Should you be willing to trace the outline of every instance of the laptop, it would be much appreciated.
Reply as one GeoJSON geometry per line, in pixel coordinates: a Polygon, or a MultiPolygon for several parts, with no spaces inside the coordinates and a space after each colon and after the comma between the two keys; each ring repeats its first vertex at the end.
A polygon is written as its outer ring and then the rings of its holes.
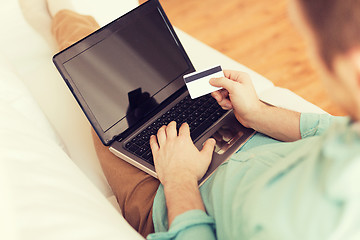
{"type": "Polygon", "coordinates": [[[185,122],[189,123],[191,136],[196,148],[201,149],[204,142],[211,137],[216,140],[216,145],[211,163],[207,172],[199,182],[199,186],[209,178],[219,165],[225,161],[235,152],[254,134],[254,130],[246,128],[237,121],[233,112],[223,110],[209,94],[195,99],[190,98],[183,79],[184,75],[195,71],[193,66],[158,0],[149,0],[143,4],[57,54],[53,57],[53,61],[58,70],[89,121],[104,145],[109,146],[109,150],[115,155],[151,175],[157,178],[149,142],[150,136],[156,133],[161,126],[166,125],[172,121],[176,121],[178,126],[185,122]]]}

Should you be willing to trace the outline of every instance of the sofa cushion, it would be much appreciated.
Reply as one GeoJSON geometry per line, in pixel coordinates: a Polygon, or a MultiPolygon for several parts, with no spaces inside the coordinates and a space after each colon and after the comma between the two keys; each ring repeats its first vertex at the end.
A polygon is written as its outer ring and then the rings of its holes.
{"type": "Polygon", "coordinates": [[[21,80],[20,80],[16,71],[6,58],[0,53],[0,82],[1,86],[0,91],[0,101],[10,106],[15,110],[22,114],[24,118],[31,122],[42,132],[55,141],[62,147],[66,150],[64,145],[62,141],[59,137],[55,132],[53,128],[37,104],[32,97],[30,93],[21,80]]]}
{"type": "Polygon", "coordinates": [[[274,106],[292,110],[299,112],[308,113],[318,113],[322,114],[326,113],[326,112],[317,106],[307,101],[290,90],[278,87],[273,87],[263,92],[259,95],[260,99],[265,102],[274,106]]]}
{"type": "MultiPolygon", "coordinates": [[[[113,195],[104,176],[95,152],[90,131],[91,127],[85,116],[78,105],[52,62],[52,57],[55,53],[41,36],[29,26],[22,14],[18,1],[10,0],[4,0],[1,7],[0,24],[3,31],[9,33],[3,35],[0,40],[0,50],[9,60],[32,95],[51,124],[64,142],[70,157],[73,161],[103,193],[106,197],[113,195]]],[[[74,1],[75,7],[85,13],[88,10],[94,12],[99,10],[97,19],[104,25],[110,18],[114,19],[114,15],[123,13],[137,6],[136,0],[106,0],[102,1],[90,0],[82,0],[80,1],[74,1]]]]}
{"type": "Polygon", "coordinates": [[[125,220],[121,215],[107,200],[104,196],[88,179],[73,162],[59,145],[55,138],[45,130],[41,117],[35,116],[39,111],[27,109],[30,103],[34,103],[29,94],[18,94],[20,89],[24,87],[12,72],[2,69],[0,64],[0,84],[7,83],[7,92],[1,88],[0,99],[0,189],[1,193],[0,204],[0,219],[1,229],[7,228],[0,231],[0,239],[32,239],[37,240],[62,239],[143,239],[125,220]],[[23,106],[21,102],[28,104],[23,106]]]}

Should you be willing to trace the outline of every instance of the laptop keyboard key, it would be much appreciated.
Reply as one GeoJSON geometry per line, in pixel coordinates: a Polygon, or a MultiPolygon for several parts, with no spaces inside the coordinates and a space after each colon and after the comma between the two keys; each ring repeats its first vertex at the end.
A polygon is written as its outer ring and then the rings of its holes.
{"type": "Polygon", "coordinates": [[[140,147],[135,153],[136,155],[141,156],[146,152],[146,149],[142,147],[140,147]]]}
{"type": "Polygon", "coordinates": [[[207,102],[203,104],[203,106],[205,109],[209,108],[212,104],[209,102],[207,102]]]}
{"type": "Polygon", "coordinates": [[[151,150],[150,150],[146,151],[146,152],[143,156],[146,160],[150,159],[152,157],[152,153],[151,150]]]}
{"type": "Polygon", "coordinates": [[[201,116],[197,119],[198,123],[199,121],[200,123],[205,121],[205,118],[201,116]]]}
{"type": "Polygon", "coordinates": [[[201,115],[201,113],[197,111],[196,111],[192,114],[196,117],[197,117],[201,115]]]}
{"type": "Polygon", "coordinates": [[[205,112],[200,116],[202,116],[206,119],[209,118],[209,117],[211,114],[207,112],[205,112]]]}
{"type": "Polygon", "coordinates": [[[129,150],[133,152],[134,154],[139,148],[137,145],[133,144],[132,144],[129,148],[129,150]]]}
{"type": "Polygon", "coordinates": [[[190,115],[195,111],[193,109],[189,108],[184,112],[184,113],[188,115],[190,115]]]}
{"type": "Polygon", "coordinates": [[[146,135],[142,137],[142,139],[144,142],[148,142],[150,138],[150,135],[146,135]]]}
{"type": "Polygon", "coordinates": [[[195,121],[191,123],[191,125],[194,129],[195,128],[199,126],[199,122],[195,121]]]}
{"type": "Polygon", "coordinates": [[[195,116],[190,116],[187,118],[188,122],[191,122],[195,120],[196,119],[195,116]]]}
{"type": "Polygon", "coordinates": [[[218,119],[218,117],[214,115],[215,116],[213,116],[210,118],[212,122],[216,122],[218,119]]]}
{"type": "Polygon", "coordinates": [[[126,143],[125,148],[130,149],[131,145],[132,145],[131,142],[127,142],[129,143],[126,143]]]}
{"type": "Polygon", "coordinates": [[[135,143],[139,146],[141,146],[145,144],[145,141],[141,140],[139,140],[135,143]]]}

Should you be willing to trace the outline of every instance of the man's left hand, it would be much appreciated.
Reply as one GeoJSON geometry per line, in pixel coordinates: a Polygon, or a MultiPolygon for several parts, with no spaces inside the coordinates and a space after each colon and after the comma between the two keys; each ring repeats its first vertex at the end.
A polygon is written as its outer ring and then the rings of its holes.
{"type": "Polygon", "coordinates": [[[169,125],[161,127],[158,132],[156,138],[153,134],[150,139],[150,144],[154,160],[155,168],[159,179],[163,185],[170,183],[180,183],[185,178],[197,181],[201,179],[206,172],[211,161],[214,147],[216,143],[214,139],[208,139],[205,143],[202,150],[200,152],[193,143],[190,134],[189,126],[186,122],[181,126],[178,134],[176,127],[176,122],[172,121],[169,125]]]}

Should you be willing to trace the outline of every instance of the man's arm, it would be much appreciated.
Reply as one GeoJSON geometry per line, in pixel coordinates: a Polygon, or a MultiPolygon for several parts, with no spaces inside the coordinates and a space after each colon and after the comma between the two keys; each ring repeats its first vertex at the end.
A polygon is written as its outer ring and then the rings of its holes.
{"type": "Polygon", "coordinates": [[[155,168],[159,179],[164,186],[165,196],[168,209],[168,217],[170,226],[175,217],[187,211],[196,209],[205,211],[198,187],[198,181],[206,172],[211,161],[213,151],[215,144],[215,139],[210,139],[206,141],[201,152],[197,149],[191,140],[189,127],[186,122],[181,126],[178,134],[176,127],[176,122],[172,121],[168,126],[161,127],[157,133],[157,137],[151,135],[150,144],[154,158],[155,168]]]}
{"type": "Polygon", "coordinates": [[[177,182],[173,182],[166,185],[164,185],[164,190],[168,212],[168,217],[169,225],[170,227],[175,217],[190,210],[196,209],[201,210],[205,212],[205,208],[198,187],[198,183],[196,179],[185,177],[187,176],[182,176],[181,181],[177,182]]]}
{"type": "Polygon", "coordinates": [[[205,209],[198,186],[198,182],[206,172],[211,161],[212,156],[215,143],[215,139],[209,139],[205,142],[202,150],[200,151],[196,148],[191,139],[188,123],[184,123],[177,133],[176,122],[172,121],[168,126],[164,126],[160,128],[156,136],[151,136],[150,140],[150,144],[154,160],[155,168],[159,179],[163,185],[168,213],[169,231],[151,234],[147,239],[187,239],[210,240],[215,239],[215,234],[213,230],[214,219],[206,214],[205,209]]]}
{"type": "Polygon", "coordinates": [[[276,139],[283,141],[293,141],[301,139],[300,128],[300,113],[267,105],[259,100],[250,78],[246,73],[235,71],[224,71],[225,78],[210,79],[210,84],[217,87],[223,87],[224,89],[214,92],[212,94],[222,108],[228,110],[233,108],[236,119],[246,127],[249,127],[276,139]]]}
{"type": "Polygon", "coordinates": [[[293,111],[272,106],[263,103],[258,112],[254,111],[251,118],[247,120],[246,125],[251,128],[255,130],[278,140],[287,142],[294,141],[301,139],[300,126],[300,113],[293,111]]]}

